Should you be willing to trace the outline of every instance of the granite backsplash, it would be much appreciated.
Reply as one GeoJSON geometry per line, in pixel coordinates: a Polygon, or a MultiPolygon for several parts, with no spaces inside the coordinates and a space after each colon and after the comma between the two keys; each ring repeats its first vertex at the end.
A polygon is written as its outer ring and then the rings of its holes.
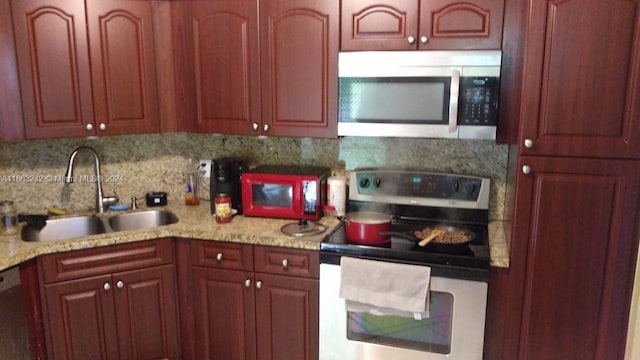
{"type": "MultiPolygon", "coordinates": [[[[337,140],[207,135],[201,134],[174,133],[168,134],[135,135],[46,140],[32,140],[0,144],[0,199],[13,200],[19,212],[44,213],[49,205],[54,205],[74,211],[94,207],[95,188],[91,178],[94,173],[92,162],[87,154],[80,154],[76,160],[75,176],[85,180],[66,185],[62,181],[70,153],[80,145],[92,146],[100,155],[104,195],[117,194],[123,203],[129,203],[134,196],[142,200],[147,191],[167,191],[170,201],[182,201],[184,186],[183,178],[186,171],[197,168],[198,160],[227,156],[239,156],[248,159],[250,164],[299,164],[329,166],[335,174],[346,174],[351,170],[361,167],[409,168],[489,177],[492,181],[490,220],[502,220],[503,216],[508,149],[506,145],[497,145],[492,141],[471,141],[435,139],[366,138],[348,137],[337,140]]],[[[201,195],[207,196],[205,183],[201,195]]]]}

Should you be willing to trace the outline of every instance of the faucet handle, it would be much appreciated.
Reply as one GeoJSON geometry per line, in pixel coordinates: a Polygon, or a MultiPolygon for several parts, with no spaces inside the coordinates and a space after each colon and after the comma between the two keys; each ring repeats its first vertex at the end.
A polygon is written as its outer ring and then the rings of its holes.
{"type": "Polygon", "coordinates": [[[103,196],[102,201],[103,206],[104,208],[108,208],[109,205],[113,204],[117,204],[119,201],[119,197],[117,196],[103,196]]]}

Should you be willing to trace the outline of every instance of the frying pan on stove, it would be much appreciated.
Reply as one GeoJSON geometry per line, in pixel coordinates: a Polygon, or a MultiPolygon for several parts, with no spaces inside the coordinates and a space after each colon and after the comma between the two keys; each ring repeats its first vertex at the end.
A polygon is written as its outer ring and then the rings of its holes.
{"type": "Polygon", "coordinates": [[[402,238],[411,241],[415,243],[414,247],[425,251],[444,252],[450,252],[455,253],[467,250],[470,242],[474,240],[476,234],[468,230],[450,226],[439,225],[430,227],[422,227],[413,229],[409,232],[396,232],[392,231],[381,233],[381,235],[392,236],[402,238]],[[417,244],[426,237],[428,237],[433,230],[443,231],[443,235],[436,237],[423,247],[417,244]]]}

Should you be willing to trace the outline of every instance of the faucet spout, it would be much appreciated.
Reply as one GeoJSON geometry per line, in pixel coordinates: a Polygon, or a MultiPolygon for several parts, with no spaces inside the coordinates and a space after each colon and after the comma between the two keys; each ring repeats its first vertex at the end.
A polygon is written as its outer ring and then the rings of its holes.
{"type": "Polygon", "coordinates": [[[104,212],[105,205],[109,205],[118,201],[117,197],[103,197],[102,180],[100,165],[100,160],[98,154],[93,148],[86,146],[80,146],[73,151],[69,158],[68,166],[64,176],[64,183],[72,183],[74,179],[73,174],[74,165],[75,159],[80,152],[88,152],[92,157],[94,161],[96,188],[96,211],[100,213],[104,212]]]}

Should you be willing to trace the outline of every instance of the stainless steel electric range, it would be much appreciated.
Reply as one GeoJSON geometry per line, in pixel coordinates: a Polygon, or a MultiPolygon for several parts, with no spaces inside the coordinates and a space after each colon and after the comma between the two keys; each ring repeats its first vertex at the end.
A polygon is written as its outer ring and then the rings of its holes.
{"type": "Polygon", "coordinates": [[[488,216],[490,179],[472,176],[401,170],[363,169],[350,173],[349,212],[372,211],[392,215],[391,231],[400,235],[391,237],[389,241],[376,246],[352,242],[347,238],[344,223],[321,244],[320,301],[320,360],[373,360],[394,358],[417,359],[480,360],[482,355],[490,258],[488,232],[488,216]],[[431,267],[431,274],[429,307],[432,316],[419,320],[346,311],[343,299],[338,296],[340,285],[340,261],[343,256],[431,267]],[[455,246],[419,246],[416,241],[410,240],[415,231],[433,226],[444,226],[462,230],[472,234],[472,240],[455,246]]]}

